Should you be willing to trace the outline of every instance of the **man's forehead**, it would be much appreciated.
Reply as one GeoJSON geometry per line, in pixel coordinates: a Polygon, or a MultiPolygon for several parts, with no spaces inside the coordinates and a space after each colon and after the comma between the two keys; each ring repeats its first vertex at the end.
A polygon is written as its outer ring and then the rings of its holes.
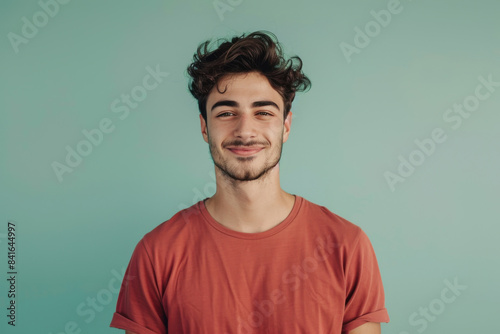
{"type": "MultiPolygon", "coordinates": [[[[207,101],[216,104],[223,100],[237,100],[234,95],[232,98],[228,98],[231,93],[239,91],[239,92],[248,93],[253,88],[256,92],[256,96],[250,96],[250,103],[255,106],[258,106],[258,103],[262,101],[266,102],[261,106],[268,105],[278,105],[278,110],[282,109],[283,100],[278,91],[271,86],[267,78],[263,75],[257,72],[246,72],[244,73],[232,73],[226,74],[220,78],[218,80],[208,95],[207,101]],[[233,83],[238,80],[247,78],[249,75],[251,76],[257,81],[262,81],[259,84],[251,88],[245,84],[233,86],[233,83]],[[266,103],[270,101],[275,103],[266,103]]],[[[226,103],[225,105],[231,105],[226,103]]]]}

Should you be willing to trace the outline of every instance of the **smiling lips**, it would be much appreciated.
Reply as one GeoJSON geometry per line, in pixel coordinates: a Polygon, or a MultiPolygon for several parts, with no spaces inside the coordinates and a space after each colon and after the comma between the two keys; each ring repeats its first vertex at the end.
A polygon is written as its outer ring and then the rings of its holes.
{"type": "Polygon", "coordinates": [[[228,147],[229,150],[237,155],[246,156],[252,155],[262,150],[264,148],[262,147],[244,147],[238,146],[240,147],[228,147]]]}

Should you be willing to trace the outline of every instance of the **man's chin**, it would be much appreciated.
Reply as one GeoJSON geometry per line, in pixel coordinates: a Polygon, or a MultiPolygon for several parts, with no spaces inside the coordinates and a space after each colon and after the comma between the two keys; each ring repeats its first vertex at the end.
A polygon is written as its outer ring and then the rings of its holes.
{"type": "Polygon", "coordinates": [[[251,174],[233,173],[229,173],[225,172],[226,175],[232,179],[236,181],[245,182],[249,181],[253,181],[258,179],[263,176],[259,174],[251,174]]]}
{"type": "Polygon", "coordinates": [[[255,181],[264,179],[265,177],[271,173],[276,166],[276,165],[273,167],[267,168],[259,171],[255,171],[241,172],[241,170],[237,173],[226,173],[228,176],[237,181],[245,182],[250,181],[255,181]]]}
{"type": "Polygon", "coordinates": [[[258,180],[262,179],[272,172],[279,164],[280,159],[272,166],[261,166],[262,169],[255,170],[255,167],[243,166],[244,162],[236,164],[230,167],[226,165],[224,166],[217,164],[216,163],[216,167],[221,171],[223,175],[235,181],[245,182],[258,180]]]}

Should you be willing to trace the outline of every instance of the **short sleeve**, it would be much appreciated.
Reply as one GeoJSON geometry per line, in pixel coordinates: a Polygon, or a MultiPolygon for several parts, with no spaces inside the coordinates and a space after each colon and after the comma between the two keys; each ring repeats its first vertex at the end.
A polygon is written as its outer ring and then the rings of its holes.
{"type": "Polygon", "coordinates": [[[342,330],[342,334],[345,334],[366,322],[389,322],[389,316],[385,304],[385,299],[382,281],[375,253],[371,243],[364,231],[360,229],[359,236],[351,253],[346,262],[346,298],[342,330]]]}
{"type": "Polygon", "coordinates": [[[161,301],[161,295],[155,275],[155,271],[143,238],[136,246],[133,253],[125,273],[117,300],[116,311],[109,326],[117,328],[131,331],[138,334],[163,334],[168,332],[167,327],[167,321],[161,301]]]}

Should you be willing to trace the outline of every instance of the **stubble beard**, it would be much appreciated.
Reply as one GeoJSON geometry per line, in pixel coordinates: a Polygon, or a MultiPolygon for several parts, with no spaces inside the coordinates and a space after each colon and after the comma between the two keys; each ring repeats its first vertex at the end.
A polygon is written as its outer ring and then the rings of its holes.
{"type": "MultiPolygon", "coordinates": [[[[249,157],[237,156],[236,159],[241,162],[229,163],[222,155],[213,143],[207,130],[207,132],[210,154],[215,166],[221,171],[223,175],[231,181],[235,181],[244,182],[262,179],[278,164],[281,158],[283,143],[283,139],[281,135],[279,142],[279,148],[277,147],[273,150],[271,158],[273,160],[267,160],[262,167],[251,168],[246,165],[253,163],[251,162],[258,158],[255,156],[247,156],[249,157]],[[229,165],[233,163],[233,167],[229,165]]],[[[262,154],[266,148],[255,154],[262,154]]]]}

